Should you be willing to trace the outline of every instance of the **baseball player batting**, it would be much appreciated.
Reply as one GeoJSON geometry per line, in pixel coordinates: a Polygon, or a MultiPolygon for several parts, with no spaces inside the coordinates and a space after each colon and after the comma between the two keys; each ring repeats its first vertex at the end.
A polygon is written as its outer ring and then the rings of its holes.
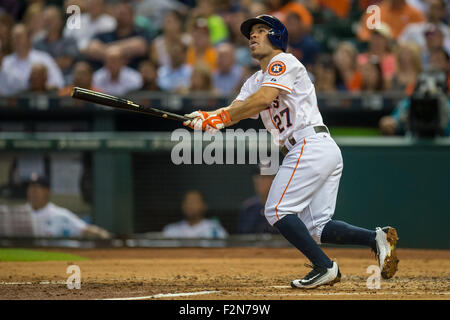
{"type": "Polygon", "coordinates": [[[372,231],[332,219],[334,213],[340,178],[343,170],[343,161],[340,150],[324,124],[318,107],[315,89],[307,74],[305,67],[291,54],[286,53],[288,37],[287,29],[278,19],[269,15],[262,15],[242,22],[241,31],[248,40],[252,57],[258,60],[261,68],[245,82],[239,94],[230,106],[209,112],[199,110],[186,116],[193,119],[183,123],[196,130],[213,131],[233,125],[246,118],[261,118],[267,130],[277,130],[277,136],[285,156],[272,184],[265,207],[265,216],[270,224],[277,228],[284,237],[310,260],[312,269],[304,278],[291,281],[291,287],[309,289],[324,285],[332,285],[341,280],[341,274],[336,261],[332,261],[318,245],[324,243],[367,246],[373,250],[376,255],[383,279],[391,278],[397,270],[398,261],[395,250],[398,238],[396,229],[389,226],[372,231]]]}

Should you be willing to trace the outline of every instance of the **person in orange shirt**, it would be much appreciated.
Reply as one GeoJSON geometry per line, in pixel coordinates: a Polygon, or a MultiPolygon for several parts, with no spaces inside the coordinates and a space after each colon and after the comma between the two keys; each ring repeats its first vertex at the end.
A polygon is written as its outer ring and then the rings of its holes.
{"type": "Polygon", "coordinates": [[[349,82],[347,82],[347,89],[351,92],[380,92],[386,89],[386,85],[385,81],[383,81],[381,64],[377,56],[372,55],[364,65],[358,65],[358,68],[349,82]]]}
{"type": "Polygon", "coordinates": [[[357,56],[357,61],[360,66],[366,64],[371,56],[377,56],[382,68],[382,73],[385,83],[389,84],[396,70],[396,62],[395,55],[391,52],[394,42],[391,31],[389,27],[386,23],[381,23],[380,28],[372,30],[369,41],[369,47],[367,52],[362,53],[357,56]]]}
{"type": "Polygon", "coordinates": [[[358,91],[362,85],[362,79],[361,74],[358,68],[357,61],[357,57],[358,53],[357,50],[353,44],[349,42],[341,42],[338,46],[334,52],[332,57],[336,72],[336,86],[338,90],[358,91]]]}
{"type": "MultiPolygon", "coordinates": [[[[388,25],[391,30],[393,38],[397,39],[407,24],[425,21],[424,15],[419,11],[407,3],[406,0],[383,0],[378,6],[380,9],[380,20],[388,25]]],[[[368,28],[368,24],[374,23],[374,19],[375,17],[373,12],[369,13],[366,12],[362,17],[360,21],[359,29],[357,33],[359,40],[364,41],[368,41],[372,31],[368,28]]]]}
{"type": "Polygon", "coordinates": [[[382,70],[380,62],[378,56],[371,56],[367,62],[364,65],[360,66],[360,70],[362,79],[360,91],[369,92],[380,92],[386,89],[385,81],[383,81],[382,70]]]}
{"type": "Polygon", "coordinates": [[[212,71],[216,70],[217,66],[217,53],[215,49],[211,44],[209,31],[206,19],[200,18],[195,21],[195,24],[192,30],[192,42],[187,51],[187,55],[186,60],[187,64],[193,66],[202,63],[206,64],[212,71]]]}
{"type": "Polygon", "coordinates": [[[268,9],[270,10],[270,14],[276,17],[281,21],[285,23],[288,14],[292,12],[299,15],[304,25],[311,29],[313,22],[313,18],[311,14],[305,6],[300,3],[290,0],[267,0],[268,9]]]}

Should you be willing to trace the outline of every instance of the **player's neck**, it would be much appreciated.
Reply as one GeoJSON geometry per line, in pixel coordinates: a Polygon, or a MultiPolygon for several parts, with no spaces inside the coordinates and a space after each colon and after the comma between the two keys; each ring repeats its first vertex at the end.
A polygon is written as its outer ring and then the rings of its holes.
{"type": "Polygon", "coordinates": [[[49,201],[45,201],[47,202],[32,203],[32,204],[30,203],[31,206],[33,210],[37,211],[42,209],[46,207],[49,203],[49,201]]]}
{"type": "Polygon", "coordinates": [[[192,226],[193,226],[201,222],[202,220],[203,222],[203,217],[199,217],[197,218],[192,218],[188,220],[186,220],[189,225],[192,226]]]}
{"type": "Polygon", "coordinates": [[[259,60],[260,66],[263,73],[265,72],[269,63],[272,59],[275,56],[283,52],[280,50],[273,50],[272,53],[266,56],[259,60]]]}

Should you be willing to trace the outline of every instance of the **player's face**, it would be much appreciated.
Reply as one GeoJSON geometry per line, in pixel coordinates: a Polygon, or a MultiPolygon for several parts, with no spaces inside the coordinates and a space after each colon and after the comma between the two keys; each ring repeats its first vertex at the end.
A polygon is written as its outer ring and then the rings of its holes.
{"type": "Polygon", "coordinates": [[[202,197],[199,193],[195,192],[189,192],[185,197],[182,204],[182,208],[184,216],[188,221],[203,218],[204,214],[206,210],[206,205],[202,197]]]}
{"type": "Polygon", "coordinates": [[[249,45],[252,57],[259,60],[272,53],[273,49],[274,50],[268,38],[268,33],[270,29],[267,25],[261,24],[257,24],[252,27],[250,34],[249,45]]]}
{"type": "Polygon", "coordinates": [[[50,196],[50,190],[46,187],[35,184],[30,184],[27,189],[27,195],[28,201],[32,207],[33,209],[37,210],[43,208],[49,202],[50,196]]]}

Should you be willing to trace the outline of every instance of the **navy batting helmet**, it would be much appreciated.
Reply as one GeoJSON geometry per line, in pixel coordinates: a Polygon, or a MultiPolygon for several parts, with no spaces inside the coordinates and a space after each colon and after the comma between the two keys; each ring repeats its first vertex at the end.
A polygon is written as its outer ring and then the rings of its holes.
{"type": "Polygon", "coordinates": [[[276,47],[281,49],[285,52],[287,48],[288,38],[288,33],[286,28],[282,22],[276,18],[270,15],[263,14],[253,18],[247,20],[242,23],[240,28],[243,35],[248,39],[250,39],[250,32],[253,25],[258,24],[264,24],[270,27],[268,37],[271,43],[276,47]]]}

